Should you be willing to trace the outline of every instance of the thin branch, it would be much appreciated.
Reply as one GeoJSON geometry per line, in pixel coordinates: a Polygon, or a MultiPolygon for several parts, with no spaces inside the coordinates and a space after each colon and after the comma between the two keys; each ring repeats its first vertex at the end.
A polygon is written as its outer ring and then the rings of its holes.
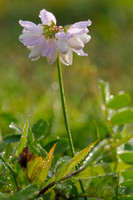
{"type": "MultiPolygon", "coordinates": [[[[76,175],[80,172],[84,170],[86,168],[84,167],[82,168],[81,168],[72,173],[67,175],[60,180],[60,183],[76,175]]],[[[54,181],[52,182],[42,189],[39,193],[37,197],[37,198],[42,195],[49,189],[55,185],[57,183],[54,181]]]]}

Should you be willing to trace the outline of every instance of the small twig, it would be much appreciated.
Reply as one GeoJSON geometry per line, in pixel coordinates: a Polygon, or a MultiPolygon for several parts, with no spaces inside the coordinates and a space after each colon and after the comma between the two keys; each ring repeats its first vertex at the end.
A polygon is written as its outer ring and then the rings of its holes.
{"type": "MultiPolygon", "coordinates": [[[[80,172],[84,170],[86,168],[84,167],[82,168],[81,168],[72,173],[67,175],[60,180],[60,183],[76,175],[80,172]]],[[[43,194],[49,189],[55,185],[56,183],[56,181],[54,181],[52,182],[42,189],[39,193],[37,197],[37,198],[43,194]]]]}
{"type": "Polygon", "coordinates": [[[70,174],[69,174],[62,178],[60,182],[61,182],[70,178],[76,175],[80,172],[84,170],[86,168],[84,167],[81,168],[70,174]]]}

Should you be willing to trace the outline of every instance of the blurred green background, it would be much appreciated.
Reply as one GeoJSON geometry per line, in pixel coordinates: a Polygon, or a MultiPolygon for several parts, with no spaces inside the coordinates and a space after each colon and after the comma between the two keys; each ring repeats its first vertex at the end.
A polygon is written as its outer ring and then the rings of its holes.
{"type": "Polygon", "coordinates": [[[65,129],[63,120],[58,87],[58,81],[56,67],[56,63],[51,66],[48,65],[45,58],[41,57],[38,61],[33,62],[28,59],[29,51],[19,42],[18,38],[22,31],[22,27],[18,24],[19,19],[32,21],[38,24],[40,20],[38,16],[41,9],[45,8],[47,10],[53,12],[57,19],[58,25],[62,25],[71,24],[75,22],[84,20],[91,19],[92,25],[90,28],[91,41],[86,45],[84,50],[88,53],[88,57],[81,57],[74,55],[73,65],[69,67],[62,65],[67,104],[70,123],[75,145],[77,148],[86,146],[90,142],[94,140],[96,136],[96,129],[94,121],[95,119],[103,135],[107,132],[102,119],[102,112],[99,105],[100,101],[97,85],[98,80],[102,79],[109,82],[113,95],[121,89],[133,96],[133,20],[133,0],[88,0],[40,0],[36,1],[24,0],[0,0],[0,77],[0,129],[3,137],[13,132],[8,126],[12,121],[22,128],[28,114],[30,114],[30,121],[31,125],[38,119],[43,118],[49,120],[49,134],[65,136],[65,129]]]}

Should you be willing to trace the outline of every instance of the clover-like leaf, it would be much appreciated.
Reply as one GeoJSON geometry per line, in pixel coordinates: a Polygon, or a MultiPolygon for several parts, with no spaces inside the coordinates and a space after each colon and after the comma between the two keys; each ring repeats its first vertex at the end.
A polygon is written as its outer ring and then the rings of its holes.
{"type": "Polygon", "coordinates": [[[115,96],[108,102],[108,106],[109,108],[117,110],[118,109],[128,106],[131,100],[129,95],[123,92],[120,93],[115,96]]]}
{"type": "Polygon", "coordinates": [[[10,143],[15,143],[19,141],[20,141],[21,135],[19,134],[13,134],[11,135],[5,136],[3,139],[3,143],[12,144],[10,143]]]}
{"type": "Polygon", "coordinates": [[[117,112],[112,116],[111,121],[111,122],[113,126],[116,125],[121,125],[133,122],[133,110],[129,109],[125,109],[127,110],[124,110],[117,112]]]}
{"type": "Polygon", "coordinates": [[[39,120],[34,124],[32,128],[32,132],[34,133],[34,137],[37,139],[39,139],[43,137],[44,137],[44,135],[48,127],[48,122],[45,120],[41,119],[39,120]]]}
{"type": "Polygon", "coordinates": [[[133,164],[133,151],[125,151],[119,154],[119,155],[122,161],[128,164],[133,164]]]}

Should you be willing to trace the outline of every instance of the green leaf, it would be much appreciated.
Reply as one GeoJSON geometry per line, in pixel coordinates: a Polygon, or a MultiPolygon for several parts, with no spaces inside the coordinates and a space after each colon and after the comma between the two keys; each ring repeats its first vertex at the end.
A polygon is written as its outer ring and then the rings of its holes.
{"type": "Polygon", "coordinates": [[[122,94],[122,92],[118,94],[111,99],[108,103],[108,107],[112,109],[120,109],[120,108],[128,106],[131,100],[129,95],[123,92],[122,94]]]}
{"type": "Polygon", "coordinates": [[[53,138],[53,141],[51,141],[43,148],[47,151],[49,151],[52,146],[56,143],[57,143],[55,150],[55,152],[53,153],[58,154],[64,152],[69,148],[68,140],[67,139],[53,138]]]}
{"type": "Polygon", "coordinates": [[[120,172],[123,170],[132,168],[132,165],[129,165],[122,162],[118,163],[116,167],[116,163],[114,163],[106,164],[108,163],[95,165],[93,166],[89,166],[87,167],[82,171],[73,177],[74,178],[83,179],[96,177],[105,175],[115,172],[113,173],[120,172]]]}
{"type": "Polygon", "coordinates": [[[48,122],[42,119],[39,120],[34,124],[32,128],[32,132],[33,132],[36,139],[40,139],[40,138],[44,137],[44,135],[48,127],[48,122]]]}
{"type": "Polygon", "coordinates": [[[51,166],[53,154],[55,149],[56,144],[54,144],[54,145],[48,154],[44,162],[43,161],[43,165],[39,171],[35,179],[35,183],[38,185],[40,185],[44,184],[44,182],[47,177],[49,170],[51,166]]]}
{"type": "Polygon", "coordinates": [[[133,122],[133,111],[131,109],[127,109],[116,113],[112,116],[111,121],[112,125],[121,125],[133,122]]]}
{"type": "Polygon", "coordinates": [[[86,167],[92,163],[97,160],[97,159],[100,155],[101,154],[103,153],[105,145],[107,144],[107,140],[105,140],[101,141],[93,150],[92,149],[91,156],[90,155],[85,159],[84,164],[86,167]]]}
{"type": "Polygon", "coordinates": [[[12,177],[13,177],[16,188],[18,189],[18,186],[15,174],[14,170],[10,164],[4,160],[3,156],[0,154],[0,159],[3,163],[8,169],[12,175],[12,177]]]}
{"type": "Polygon", "coordinates": [[[19,134],[15,135],[17,134],[11,134],[13,135],[9,135],[3,138],[3,143],[9,143],[7,144],[15,143],[19,141],[21,137],[21,135],[19,134]]]}
{"type": "Polygon", "coordinates": [[[16,155],[18,158],[21,153],[27,141],[27,137],[29,124],[29,117],[28,117],[22,132],[22,137],[21,135],[19,146],[16,152],[16,155]]]}
{"type": "Polygon", "coordinates": [[[37,194],[38,196],[39,191],[37,186],[35,185],[28,185],[27,187],[23,189],[18,192],[17,192],[12,196],[9,197],[8,200],[19,200],[17,199],[21,200],[25,200],[36,199],[37,194]]]}
{"type": "Polygon", "coordinates": [[[54,144],[54,145],[48,154],[45,160],[42,159],[42,157],[35,157],[28,162],[27,165],[27,171],[25,171],[25,172],[27,176],[31,183],[32,182],[33,182],[40,186],[41,185],[42,185],[47,177],[49,170],[51,166],[52,158],[55,148],[56,144],[54,144]]]}
{"type": "Polygon", "coordinates": [[[31,129],[29,128],[28,130],[27,139],[29,143],[33,143],[35,139],[34,136],[34,135],[31,129]]]}
{"type": "Polygon", "coordinates": [[[125,171],[124,171],[121,173],[125,180],[126,179],[133,179],[133,170],[127,170],[125,171]]]}
{"type": "Polygon", "coordinates": [[[133,180],[126,180],[128,181],[123,181],[121,184],[121,186],[129,187],[133,187],[133,180]]]}
{"type": "Polygon", "coordinates": [[[58,154],[66,151],[69,147],[68,140],[66,139],[59,139],[59,141],[57,143],[55,150],[55,154],[58,154]]]}
{"type": "Polygon", "coordinates": [[[56,181],[62,180],[60,179],[65,176],[79,163],[87,154],[94,146],[97,142],[96,140],[95,142],[89,145],[78,153],[69,161],[65,164],[64,163],[62,167],[56,176],[56,181]]]}
{"type": "Polygon", "coordinates": [[[28,143],[28,145],[33,153],[37,154],[43,158],[46,158],[47,154],[46,150],[42,148],[42,147],[38,142],[34,141],[33,143],[28,143]]]}
{"type": "Polygon", "coordinates": [[[114,195],[114,190],[117,179],[117,176],[115,176],[112,174],[110,175],[108,175],[100,177],[94,177],[94,178],[89,180],[88,182],[88,186],[89,187],[85,188],[85,193],[84,193],[81,195],[88,197],[86,196],[91,197],[95,199],[99,198],[105,200],[112,200],[114,195]]]}
{"type": "Polygon", "coordinates": [[[111,144],[109,147],[108,144],[106,148],[103,152],[103,154],[105,154],[109,152],[112,152],[112,150],[116,149],[116,148],[130,140],[132,137],[133,139],[133,134],[129,134],[131,135],[128,135],[124,137],[120,140],[116,142],[111,143],[111,144]]]}
{"type": "Polygon", "coordinates": [[[133,200],[133,196],[131,195],[132,196],[126,195],[128,196],[124,195],[122,196],[120,196],[119,200],[133,200]]]}
{"type": "Polygon", "coordinates": [[[108,83],[101,80],[98,82],[99,89],[103,103],[106,104],[107,100],[108,100],[110,95],[109,88],[109,84],[108,83]]]}
{"type": "Polygon", "coordinates": [[[124,152],[119,154],[120,157],[122,161],[128,164],[133,164],[133,151],[126,151],[124,152]]]}
{"type": "Polygon", "coordinates": [[[55,172],[59,170],[60,170],[60,169],[64,163],[68,163],[66,162],[70,161],[70,157],[66,156],[62,156],[61,158],[60,156],[60,160],[59,158],[54,166],[54,170],[55,172]]]}
{"type": "Polygon", "coordinates": [[[33,182],[35,179],[37,175],[37,174],[41,168],[43,164],[43,160],[42,157],[35,157],[35,158],[30,160],[27,164],[27,172],[28,180],[29,178],[30,182],[33,182]]]}

